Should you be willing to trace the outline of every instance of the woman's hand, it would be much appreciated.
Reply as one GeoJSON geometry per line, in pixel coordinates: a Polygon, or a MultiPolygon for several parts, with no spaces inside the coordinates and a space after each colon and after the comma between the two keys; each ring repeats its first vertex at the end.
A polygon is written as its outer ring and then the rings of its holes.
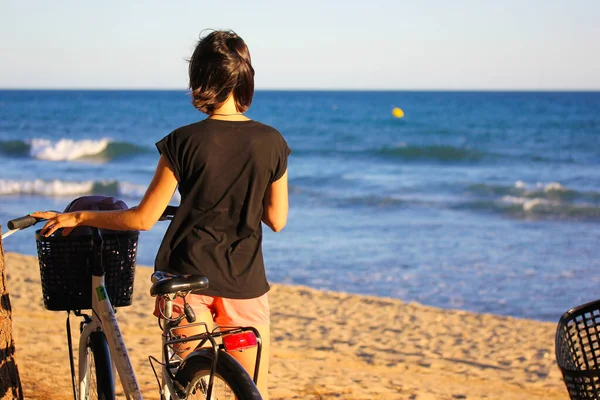
{"type": "Polygon", "coordinates": [[[35,212],[31,214],[33,217],[46,219],[47,221],[43,228],[41,229],[40,234],[46,237],[50,236],[60,228],[64,228],[62,234],[64,237],[70,234],[72,230],[80,224],[77,212],[63,213],[58,213],[50,211],[45,212],[35,212]]]}

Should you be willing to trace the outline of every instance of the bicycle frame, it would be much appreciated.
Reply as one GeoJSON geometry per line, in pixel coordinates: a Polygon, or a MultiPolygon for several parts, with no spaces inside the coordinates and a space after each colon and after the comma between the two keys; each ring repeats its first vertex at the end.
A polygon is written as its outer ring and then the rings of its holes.
{"type": "Polygon", "coordinates": [[[123,338],[119,329],[118,323],[112,306],[108,297],[104,284],[104,276],[98,276],[92,275],[92,314],[91,321],[85,325],[81,333],[79,343],[79,382],[80,394],[87,393],[87,389],[89,384],[86,379],[86,373],[88,366],[88,360],[86,355],[88,338],[92,332],[101,331],[105,333],[114,367],[116,367],[117,372],[127,399],[141,400],[142,396],[123,338]]]}

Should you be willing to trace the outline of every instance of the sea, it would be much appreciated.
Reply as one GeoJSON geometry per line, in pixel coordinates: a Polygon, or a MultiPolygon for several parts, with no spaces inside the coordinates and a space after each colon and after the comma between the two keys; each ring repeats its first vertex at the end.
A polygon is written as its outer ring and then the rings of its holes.
{"type": "MultiPolygon", "coordinates": [[[[268,278],[273,283],[303,285],[319,289],[394,298],[439,307],[555,322],[567,309],[600,298],[600,92],[483,92],[365,91],[257,91],[247,116],[278,128],[293,151],[289,159],[290,211],[287,227],[278,234],[265,229],[264,252],[268,278]]],[[[0,221],[5,232],[7,220],[38,210],[63,210],[73,198],[93,194],[114,196],[133,206],[139,203],[153,174],[158,158],[155,143],[178,127],[205,118],[193,108],[186,91],[103,91],[5,90],[0,92],[0,221]]],[[[158,222],[151,230],[140,234],[137,264],[151,267],[168,222],[158,222]]],[[[5,251],[36,255],[33,230],[15,233],[4,241],[5,251]]],[[[176,193],[171,204],[180,202],[176,193]]]]}

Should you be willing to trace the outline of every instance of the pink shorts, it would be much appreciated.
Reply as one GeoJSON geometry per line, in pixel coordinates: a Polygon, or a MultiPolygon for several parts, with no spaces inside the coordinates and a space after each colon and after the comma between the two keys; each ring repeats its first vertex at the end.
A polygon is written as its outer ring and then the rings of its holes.
{"type": "MultiPolygon", "coordinates": [[[[270,308],[267,294],[251,299],[234,299],[219,297],[214,297],[191,293],[186,297],[186,301],[192,308],[197,316],[210,311],[217,326],[245,326],[270,325],[270,308]]],[[[178,314],[183,308],[183,299],[179,297],[174,300],[173,313],[178,314]]],[[[158,297],[157,300],[157,306],[154,315],[158,316],[158,297]]]]}

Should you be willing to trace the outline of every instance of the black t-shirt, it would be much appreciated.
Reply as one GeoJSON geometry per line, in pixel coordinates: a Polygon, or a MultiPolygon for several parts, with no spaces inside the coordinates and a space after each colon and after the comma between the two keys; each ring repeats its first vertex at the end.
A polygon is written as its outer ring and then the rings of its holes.
{"type": "Polygon", "coordinates": [[[182,274],[201,274],[209,278],[209,287],[205,295],[242,299],[255,298],[269,291],[262,255],[262,227],[263,199],[267,187],[282,176],[287,168],[287,159],[290,151],[283,137],[276,129],[255,121],[229,121],[207,119],[179,128],[155,144],[159,151],[169,162],[179,183],[181,202],[178,210],[167,231],[157,254],[155,265],[156,270],[182,274]]]}

